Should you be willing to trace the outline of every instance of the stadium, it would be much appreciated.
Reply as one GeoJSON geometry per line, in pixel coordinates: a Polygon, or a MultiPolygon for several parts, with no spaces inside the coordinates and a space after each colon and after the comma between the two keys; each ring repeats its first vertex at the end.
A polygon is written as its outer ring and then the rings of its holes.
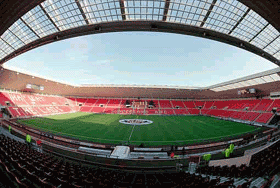
{"type": "Polygon", "coordinates": [[[236,187],[240,188],[247,187],[280,187],[280,143],[280,44],[280,19],[278,2],[253,0],[84,0],[1,0],[0,5],[0,105],[1,109],[0,114],[0,170],[2,187],[112,187],[116,188],[133,187],[236,187]],[[174,85],[92,84],[77,85],[72,83],[65,83],[9,68],[7,64],[13,60],[46,45],[64,42],[68,39],[90,35],[123,32],[139,32],[181,34],[219,42],[252,53],[278,66],[275,68],[228,81],[222,80],[218,83],[206,87],[200,86],[174,85]]]}

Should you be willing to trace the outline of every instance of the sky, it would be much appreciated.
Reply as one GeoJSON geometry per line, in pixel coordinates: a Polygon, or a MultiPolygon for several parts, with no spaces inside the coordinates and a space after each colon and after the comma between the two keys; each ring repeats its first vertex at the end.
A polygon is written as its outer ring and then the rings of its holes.
{"type": "Polygon", "coordinates": [[[88,35],[64,40],[45,45],[24,53],[5,63],[4,67],[21,72],[57,81],[74,85],[93,84],[161,85],[176,86],[205,87],[257,73],[279,67],[267,60],[250,52],[241,49],[227,44],[203,38],[178,34],[151,32],[119,32],[117,33],[108,33],[88,35]]]}

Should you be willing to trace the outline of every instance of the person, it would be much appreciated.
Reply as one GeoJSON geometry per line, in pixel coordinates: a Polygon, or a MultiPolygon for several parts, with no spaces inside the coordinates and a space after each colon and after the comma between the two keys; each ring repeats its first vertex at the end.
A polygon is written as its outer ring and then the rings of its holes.
{"type": "Polygon", "coordinates": [[[38,140],[36,142],[39,147],[41,147],[41,142],[42,141],[38,140]]]}
{"type": "Polygon", "coordinates": [[[29,148],[31,147],[31,137],[28,133],[26,136],[26,141],[29,148]]]}
{"type": "Polygon", "coordinates": [[[37,140],[36,143],[39,148],[38,149],[39,152],[42,152],[42,147],[41,142],[42,144],[41,140],[37,140]]]}
{"type": "Polygon", "coordinates": [[[12,127],[11,129],[11,125],[9,125],[9,131],[11,134],[12,127]]]}

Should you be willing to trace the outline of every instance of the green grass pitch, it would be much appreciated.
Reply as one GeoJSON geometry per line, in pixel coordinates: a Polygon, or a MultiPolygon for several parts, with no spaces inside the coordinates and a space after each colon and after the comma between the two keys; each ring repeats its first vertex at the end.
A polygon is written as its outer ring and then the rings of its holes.
{"type": "Polygon", "coordinates": [[[57,134],[71,136],[83,140],[87,140],[102,143],[111,143],[118,144],[123,142],[127,142],[138,145],[142,143],[149,146],[164,145],[171,145],[176,144],[180,145],[199,142],[204,139],[211,139],[218,140],[223,137],[234,136],[249,132],[256,130],[255,127],[240,123],[228,121],[220,120],[213,117],[197,116],[167,116],[151,115],[147,116],[139,115],[102,114],[94,114],[81,112],[71,114],[55,115],[31,119],[26,119],[18,120],[19,123],[24,124],[28,126],[57,134]],[[119,123],[119,119],[145,119],[153,121],[153,123],[148,125],[128,125],[119,123]]]}

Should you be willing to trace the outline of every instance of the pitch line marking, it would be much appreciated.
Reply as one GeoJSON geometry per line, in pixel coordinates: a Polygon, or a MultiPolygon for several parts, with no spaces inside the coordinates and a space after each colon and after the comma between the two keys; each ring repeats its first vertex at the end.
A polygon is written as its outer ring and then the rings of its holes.
{"type": "Polygon", "coordinates": [[[134,125],[130,135],[129,140],[129,142],[132,135],[132,133],[134,129],[135,125],[134,125]]]}

